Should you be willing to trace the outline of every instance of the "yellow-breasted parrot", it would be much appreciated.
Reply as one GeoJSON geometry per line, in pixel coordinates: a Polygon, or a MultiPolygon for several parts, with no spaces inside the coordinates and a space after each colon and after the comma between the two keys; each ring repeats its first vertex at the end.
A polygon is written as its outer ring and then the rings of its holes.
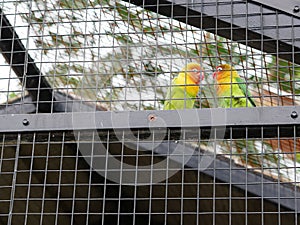
{"type": "Polygon", "coordinates": [[[171,86],[168,88],[164,104],[164,110],[190,109],[194,107],[195,100],[197,95],[199,91],[199,83],[204,77],[201,66],[197,63],[192,62],[187,64],[181,71],[173,80],[171,86]]]}
{"type": "Polygon", "coordinates": [[[233,68],[228,64],[223,64],[216,67],[216,71],[213,76],[217,83],[216,92],[218,98],[218,102],[220,107],[229,108],[234,107],[232,108],[241,107],[257,107],[254,101],[251,97],[251,95],[245,84],[245,80],[242,79],[234,68],[233,68]]]}
{"type": "MultiPolygon", "coordinates": [[[[257,107],[249,91],[246,86],[245,81],[239,75],[235,69],[228,64],[223,64],[216,67],[216,71],[212,74],[217,83],[216,88],[216,94],[218,99],[218,103],[220,107],[227,108],[250,107],[257,107]]],[[[263,150],[270,153],[273,151],[271,146],[265,142],[261,143],[253,141],[236,140],[235,142],[236,148],[239,154],[241,154],[241,158],[243,162],[253,166],[261,166],[262,161],[261,154],[263,150]],[[246,149],[246,152],[243,150],[246,149]]],[[[277,160],[272,154],[265,154],[265,162],[268,160],[273,162],[277,160]]],[[[230,142],[228,145],[230,146],[230,142]]]]}

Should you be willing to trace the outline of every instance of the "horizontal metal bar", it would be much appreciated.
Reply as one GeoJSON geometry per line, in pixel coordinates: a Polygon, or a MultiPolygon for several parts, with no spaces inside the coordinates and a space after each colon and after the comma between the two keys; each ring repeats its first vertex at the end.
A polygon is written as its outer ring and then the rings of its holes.
{"type": "Polygon", "coordinates": [[[218,108],[200,109],[180,110],[160,111],[156,110],[142,111],[106,111],[61,113],[49,114],[18,114],[0,115],[0,132],[17,132],[40,131],[56,131],[79,130],[88,130],[95,129],[99,130],[116,129],[171,128],[191,128],[230,127],[241,128],[250,127],[254,129],[263,126],[282,126],[291,127],[300,123],[300,106],[291,106],[287,107],[267,107],[245,108],[218,108]]]}
{"type": "MultiPolygon", "coordinates": [[[[296,53],[300,52],[300,18],[296,17],[294,13],[286,13],[285,10],[281,11],[268,5],[262,4],[263,1],[258,2],[254,1],[228,0],[217,1],[215,0],[195,0],[191,1],[173,0],[124,0],[130,3],[140,6],[146,9],[177,20],[210,32],[252,47],[257,49],[280,57],[281,58],[300,64],[300,57],[296,53]]],[[[281,4],[291,5],[287,1],[281,4]]]]}

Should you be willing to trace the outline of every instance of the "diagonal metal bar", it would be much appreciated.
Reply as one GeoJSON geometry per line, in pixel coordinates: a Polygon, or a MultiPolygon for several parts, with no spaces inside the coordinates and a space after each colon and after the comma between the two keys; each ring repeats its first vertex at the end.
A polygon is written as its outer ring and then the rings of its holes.
{"type": "Polygon", "coordinates": [[[51,112],[51,107],[53,100],[53,91],[50,85],[40,71],[32,58],[28,53],[14,29],[5,15],[0,8],[0,20],[1,24],[0,37],[0,48],[4,57],[6,61],[12,68],[15,73],[18,77],[22,84],[30,94],[35,105],[37,106],[38,112],[51,112]]]}
{"type": "MultiPolygon", "coordinates": [[[[274,3],[271,5],[262,4],[262,1],[221,0],[223,1],[209,0],[195,0],[191,1],[173,0],[124,0],[130,3],[140,6],[146,9],[177,20],[191,25],[226,38],[230,39],[265,52],[278,56],[281,58],[300,64],[300,59],[299,55],[300,49],[300,18],[296,16],[293,12],[294,7],[293,2],[286,1],[280,5],[286,4],[286,8],[292,6],[291,13],[287,13],[286,10],[281,10],[273,7],[278,5],[274,3]]],[[[280,0],[274,0],[276,3],[280,0]]]]}
{"type": "MultiPolygon", "coordinates": [[[[183,150],[182,155],[186,154],[191,156],[184,166],[188,167],[201,169],[201,173],[208,175],[228,184],[233,183],[235,187],[239,188],[244,191],[247,187],[247,192],[255,195],[256,196],[264,196],[264,200],[267,200],[288,209],[297,210],[300,206],[300,193],[298,189],[296,191],[292,184],[282,185],[278,186],[278,181],[265,175],[248,171],[243,167],[235,164],[230,160],[222,156],[215,157],[212,153],[203,152],[192,147],[187,144],[183,145],[182,143],[178,142],[165,141],[153,149],[154,153],[165,155],[171,155],[170,150],[178,149],[178,145],[182,145],[183,150]],[[201,163],[203,164],[206,159],[211,163],[205,168],[201,168],[201,163]],[[291,200],[295,195],[297,199],[296,202],[291,200]],[[280,195],[280,202],[279,204],[278,197],[280,195]],[[246,185],[250,183],[251,185],[246,185]]],[[[145,142],[142,141],[138,143],[131,143],[133,149],[146,150],[153,148],[153,143],[145,142]]],[[[182,163],[184,161],[179,157],[178,163],[182,163]]],[[[177,160],[174,156],[172,159],[177,160]]]]}
{"type": "Polygon", "coordinates": [[[291,0],[287,1],[277,0],[249,0],[252,1],[257,2],[265,6],[269,6],[269,7],[280,11],[284,11],[285,13],[290,14],[296,17],[299,17],[300,19],[300,4],[299,0],[291,0]]]}

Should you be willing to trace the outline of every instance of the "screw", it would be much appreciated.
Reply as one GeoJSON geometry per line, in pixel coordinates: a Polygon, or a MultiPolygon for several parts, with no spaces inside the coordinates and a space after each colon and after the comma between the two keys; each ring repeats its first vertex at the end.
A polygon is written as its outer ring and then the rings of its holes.
{"type": "Polygon", "coordinates": [[[294,110],[291,114],[291,118],[296,119],[298,116],[297,112],[295,111],[294,110]]]}
{"type": "Polygon", "coordinates": [[[155,121],[156,119],[156,115],[152,114],[151,113],[148,117],[148,120],[151,121],[155,121]]]}
{"type": "Polygon", "coordinates": [[[297,5],[298,6],[294,6],[293,12],[296,13],[300,12],[300,7],[297,5]]]}
{"type": "Polygon", "coordinates": [[[29,120],[25,119],[24,119],[22,123],[23,123],[24,126],[28,126],[30,124],[29,120]]]}

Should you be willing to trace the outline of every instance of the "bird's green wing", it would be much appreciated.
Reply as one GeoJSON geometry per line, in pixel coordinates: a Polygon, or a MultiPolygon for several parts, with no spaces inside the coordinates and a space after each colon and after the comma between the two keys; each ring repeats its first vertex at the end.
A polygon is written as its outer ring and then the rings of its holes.
{"type": "Polygon", "coordinates": [[[194,107],[195,98],[193,98],[186,93],[182,87],[178,86],[171,86],[167,91],[167,93],[164,104],[164,110],[171,110],[186,109],[190,109],[194,107]]]}
{"type": "Polygon", "coordinates": [[[249,102],[250,102],[253,107],[256,107],[256,105],[254,101],[251,97],[251,93],[250,93],[248,88],[248,91],[245,83],[245,82],[242,78],[238,77],[237,76],[236,80],[238,84],[240,89],[241,89],[243,93],[247,98],[249,102]]]}

